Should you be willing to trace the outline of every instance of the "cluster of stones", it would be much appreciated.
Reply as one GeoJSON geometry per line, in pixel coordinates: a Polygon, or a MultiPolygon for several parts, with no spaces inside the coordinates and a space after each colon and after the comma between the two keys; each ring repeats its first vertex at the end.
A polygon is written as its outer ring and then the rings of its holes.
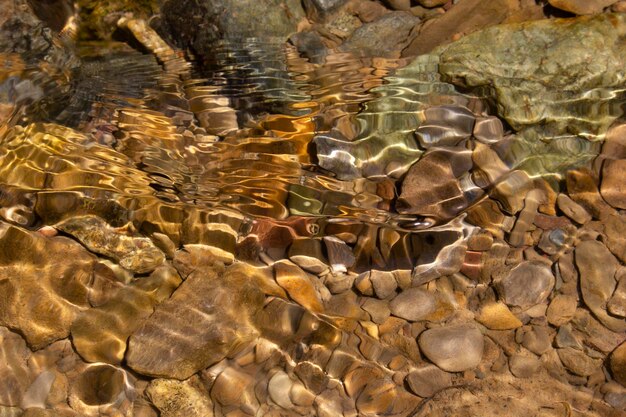
{"type": "MultiPolygon", "coordinates": [[[[259,218],[242,237],[244,217],[225,210],[198,210],[165,204],[153,197],[145,174],[120,163],[120,154],[98,144],[84,149],[93,159],[65,155],[66,164],[50,162],[51,151],[61,143],[77,147],[86,139],[67,128],[32,124],[3,138],[9,150],[0,173],[12,185],[1,188],[0,259],[0,357],[0,414],[4,416],[89,416],[112,415],[155,416],[268,415],[370,416],[389,415],[562,415],[621,416],[626,405],[626,185],[625,180],[626,128],[617,122],[608,132],[600,153],[587,168],[566,171],[560,184],[531,176],[503,161],[507,141],[502,123],[483,109],[444,104],[425,109],[414,139],[425,152],[404,178],[397,208],[405,214],[426,219],[415,227],[443,224],[415,234],[378,225],[329,223],[320,237],[289,237],[283,246],[271,245],[290,229],[259,218]],[[112,171],[125,169],[124,176],[93,170],[87,184],[74,184],[70,166],[91,166],[94,160],[107,160],[112,171]],[[91,183],[106,184],[98,201],[67,190],[62,193],[25,191],[53,189],[88,190],[91,183]],[[125,187],[134,189],[141,197],[101,205],[125,187]]],[[[412,51],[437,27],[461,32],[505,20],[506,15],[474,13],[460,29],[450,23],[482,5],[471,0],[456,3],[388,1],[390,6],[428,19],[417,34],[403,34],[412,51]]],[[[406,12],[391,12],[373,1],[352,15],[355,19],[325,27],[344,48],[360,48],[378,24],[402,34],[397,21],[416,21],[406,12]],[[352,26],[351,36],[340,30],[352,26]]],[[[124,19],[119,22],[167,63],[175,79],[189,70],[140,20],[124,19]]],[[[305,1],[308,13],[340,10],[344,2],[305,1]]],[[[214,134],[236,128],[230,113],[214,134]]],[[[457,35],[446,31],[437,42],[449,41],[457,35]]],[[[520,14],[529,12],[520,3],[514,2],[520,14]]],[[[221,97],[211,97],[219,113],[221,97]]],[[[207,114],[206,126],[216,126],[207,114]]]]}

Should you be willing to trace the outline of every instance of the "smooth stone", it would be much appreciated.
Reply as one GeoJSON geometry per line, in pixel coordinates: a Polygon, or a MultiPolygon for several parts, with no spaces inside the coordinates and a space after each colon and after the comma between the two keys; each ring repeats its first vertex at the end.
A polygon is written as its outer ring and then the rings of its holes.
{"type": "Polygon", "coordinates": [[[391,314],[388,302],[386,301],[380,300],[373,298],[367,298],[362,305],[362,309],[369,313],[373,322],[378,324],[382,324],[391,314]]]}
{"type": "Polygon", "coordinates": [[[550,270],[545,263],[536,261],[524,261],[510,271],[507,276],[497,283],[498,290],[506,304],[516,306],[523,309],[527,309],[544,301],[553,289],[555,283],[555,279],[550,270]]]}
{"type": "Polygon", "coordinates": [[[277,371],[270,379],[268,383],[268,392],[270,397],[276,404],[285,409],[291,409],[294,405],[291,401],[289,394],[291,386],[294,384],[289,377],[284,371],[277,371]]]}
{"type": "Polygon", "coordinates": [[[537,355],[541,355],[550,349],[551,347],[552,340],[547,328],[543,326],[532,326],[531,330],[524,333],[522,337],[522,345],[527,349],[537,355]]]}
{"type": "Polygon", "coordinates": [[[435,393],[452,385],[452,379],[450,374],[433,365],[427,365],[427,366],[411,371],[406,378],[406,382],[408,383],[410,390],[420,397],[427,398],[432,397],[435,393]]]}
{"type": "Polygon", "coordinates": [[[517,328],[522,326],[522,322],[514,315],[504,303],[498,302],[493,303],[488,303],[481,308],[476,318],[480,323],[493,330],[508,330],[517,328]]]}
{"type": "Polygon", "coordinates": [[[289,248],[288,252],[288,256],[290,260],[298,265],[303,269],[314,274],[321,274],[329,268],[328,262],[322,252],[321,241],[317,239],[301,238],[299,239],[295,239],[289,248]]]}
{"type": "MultiPolygon", "coordinates": [[[[535,126],[534,134],[539,134],[543,137],[556,137],[567,134],[591,136],[604,133],[621,113],[611,110],[611,103],[619,99],[612,93],[623,87],[626,76],[622,70],[626,58],[624,52],[625,45],[620,34],[626,25],[626,16],[618,14],[601,14],[590,18],[586,17],[571,19],[545,19],[492,27],[469,35],[441,49],[439,70],[443,77],[462,87],[493,86],[493,97],[497,102],[498,115],[503,117],[514,130],[520,131],[529,126],[535,126]],[[587,92],[600,87],[607,95],[590,98],[587,92]],[[580,106],[566,105],[562,103],[585,103],[580,106]],[[520,63],[511,67],[511,62],[520,63]]],[[[487,3],[506,15],[506,5],[498,4],[511,2],[492,2],[487,3]]],[[[421,40],[424,29],[416,39],[421,40]]],[[[464,0],[459,5],[473,2],[464,0]]],[[[444,17],[454,10],[455,6],[444,17]]]]}
{"type": "Polygon", "coordinates": [[[307,15],[311,19],[315,21],[323,20],[331,15],[345,4],[347,0],[303,0],[302,4],[307,15]]]}
{"type": "Polygon", "coordinates": [[[610,368],[613,376],[617,382],[626,387],[626,343],[623,343],[613,351],[610,356],[610,368]]]}
{"type": "Polygon", "coordinates": [[[459,372],[475,368],[480,362],[482,357],[484,345],[483,335],[477,328],[464,326],[453,326],[447,327],[429,329],[422,333],[419,338],[419,346],[424,355],[442,370],[450,372],[459,372]]]}
{"type": "Polygon", "coordinates": [[[199,378],[195,376],[187,380],[181,381],[170,379],[155,379],[151,381],[146,390],[147,395],[150,400],[159,411],[161,417],[168,417],[213,416],[213,405],[199,378]]]}
{"type": "Polygon", "coordinates": [[[418,0],[417,2],[421,5],[428,8],[432,8],[444,5],[449,1],[447,0],[418,0]]]}
{"type": "Polygon", "coordinates": [[[372,270],[369,277],[373,287],[376,296],[381,299],[386,299],[390,297],[395,294],[397,287],[397,282],[393,272],[388,271],[372,270]]]}
{"type": "Polygon", "coordinates": [[[473,136],[480,142],[487,144],[495,143],[501,140],[504,136],[504,128],[500,119],[494,116],[488,116],[486,117],[478,117],[476,120],[473,131],[473,136]]]}
{"type": "Polygon", "coordinates": [[[296,265],[288,261],[281,261],[274,264],[274,269],[277,283],[284,289],[295,302],[312,311],[317,312],[321,312],[323,308],[322,302],[316,288],[315,281],[317,277],[311,276],[296,265]]]}
{"type": "Polygon", "coordinates": [[[615,3],[618,0],[548,0],[549,4],[556,8],[579,15],[590,15],[600,13],[602,12],[604,8],[608,7],[615,3]]]}
{"type": "Polygon", "coordinates": [[[611,314],[622,317],[626,317],[626,274],[623,274],[621,278],[618,283],[617,287],[607,305],[607,309],[611,314]]]}
{"type": "Polygon", "coordinates": [[[89,307],[88,295],[96,258],[85,250],[80,244],[68,238],[58,236],[50,238],[13,226],[9,226],[3,223],[0,227],[0,267],[0,324],[19,331],[33,350],[38,350],[57,340],[67,337],[72,323],[81,310],[89,307]]]}
{"type": "Polygon", "coordinates": [[[261,309],[265,297],[251,277],[255,272],[241,264],[235,264],[225,269],[219,266],[197,270],[187,277],[170,298],[161,303],[150,317],[130,336],[126,358],[127,364],[138,373],[149,376],[182,379],[188,378],[196,372],[224,359],[233,349],[243,346],[258,337],[258,332],[253,325],[256,315],[261,309]]]}
{"type": "Polygon", "coordinates": [[[557,327],[567,323],[574,317],[578,304],[577,297],[570,295],[559,294],[553,298],[548,307],[547,312],[547,319],[549,323],[557,327]]]}
{"type": "Polygon", "coordinates": [[[533,376],[538,371],[541,366],[541,363],[537,357],[531,354],[515,354],[509,358],[509,369],[513,375],[519,378],[529,378],[533,376]]]}
{"type": "Polygon", "coordinates": [[[416,288],[410,288],[400,293],[390,301],[389,308],[392,314],[398,317],[411,321],[417,321],[425,319],[430,314],[436,310],[436,301],[434,296],[429,292],[416,288]]]}
{"type": "Polygon", "coordinates": [[[582,376],[589,376],[601,369],[602,359],[594,359],[586,355],[583,351],[569,347],[557,349],[558,356],[565,367],[575,374],[582,376]]]}
{"type": "Polygon", "coordinates": [[[617,160],[608,160],[604,162],[602,173],[602,180],[600,190],[602,197],[612,206],[617,209],[626,209],[626,176],[624,175],[626,172],[626,160],[621,159],[617,160]]]}
{"type": "Polygon", "coordinates": [[[165,261],[165,256],[162,251],[155,246],[150,239],[143,237],[133,237],[118,229],[112,227],[102,219],[96,216],[81,216],[70,218],[59,223],[55,227],[73,236],[89,249],[94,252],[114,259],[123,267],[136,273],[149,273],[165,261]]]}
{"type": "Polygon", "coordinates": [[[421,147],[426,149],[436,146],[455,146],[461,141],[470,137],[476,120],[474,114],[463,106],[440,106],[430,107],[424,110],[424,115],[425,121],[416,129],[415,134],[419,142],[421,147]]]}
{"type": "Polygon", "coordinates": [[[407,11],[410,10],[411,6],[411,1],[409,0],[386,0],[386,2],[392,9],[397,10],[407,11]]]}
{"type": "Polygon", "coordinates": [[[589,240],[579,243],[575,250],[575,258],[576,264],[580,272],[580,288],[583,300],[588,307],[601,322],[611,330],[616,331],[626,331],[626,326],[624,320],[610,316],[606,310],[606,306],[614,291],[617,285],[615,276],[619,262],[603,244],[597,241],[589,240]]]}

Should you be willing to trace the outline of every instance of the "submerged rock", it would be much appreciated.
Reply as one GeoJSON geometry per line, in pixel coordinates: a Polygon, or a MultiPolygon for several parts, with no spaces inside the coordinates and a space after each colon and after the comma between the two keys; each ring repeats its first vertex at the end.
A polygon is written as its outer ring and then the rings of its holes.
{"type": "Polygon", "coordinates": [[[559,9],[579,15],[589,15],[603,12],[603,9],[617,2],[614,0],[548,0],[549,4],[559,9]]]}
{"type": "Polygon", "coordinates": [[[56,225],[57,228],[75,237],[93,252],[115,259],[123,267],[136,273],[143,273],[150,272],[160,265],[165,261],[165,256],[162,251],[155,246],[150,239],[143,237],[133,237],[118,229],[112,227],[103,220],[95,216],[83,216],[70,218],[56,225]]]}
{"type": "Polygon", "coordinates": [[[592,17],[546,20],[498,26],[470,35],[448,46],[441,49],[440,73],[455,84],[467,87],[488,86],[498,104],[498,112],[516,131],[531,125],[540,125],[539,134],[549,138],[567,133],[592,137],[603,134],[609,126],[622,112],[610,103],[620,99],[626,75],[622,70],[626,62],[626,43],[622,34],[626,31],[626,16],[617,13],[592,17]]]}
{"type": "Polygon", "coordinates": [[[193,271],[169,299],[160,304],[156,310],[130,338],[126,359],[129,366],[139,373],[152,376],[185,379],[197,372],[221,360],[236,348],[244,345],[254,339],[258,333],[251,322],[262,305],[264,299],[263,294],[249,278],[244,268],[237,264],[224,270],[217,266],[193,271]]]}
{"type": "Polygon", "coordinates": [[[39,349],[57,340],[68,336],[71,324],[80,310],[88,306],[88,287],[96,259],[76,242],[64,237],[47,238],[14,226],[0,225],[0,313],[0,324],[19,331],[33,349],[39,349]]]}
{"type": "Polygon", "coordinates": [[[419,346],[424,355],[440,368],[449,372],[458,372],[474,368],[479,364],[482,357],[484,345],[483,336],[479,330],[473,327],[463,326],[452,326],[426,330],[419,338],[419,346]]]}

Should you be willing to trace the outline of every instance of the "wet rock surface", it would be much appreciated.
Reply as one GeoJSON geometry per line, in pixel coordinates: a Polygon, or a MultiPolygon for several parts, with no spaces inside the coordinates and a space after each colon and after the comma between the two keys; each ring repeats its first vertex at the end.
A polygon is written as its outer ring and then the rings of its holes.
{"type": "Polygon", "coordinates": [[[531,1],[382,1],[140,2],[80,0],[76,6],[60,1],[5,2],[0,12],[0,416],[378,416],[622,416],[626,401],[625,372],[626,258],[623,169],[626,147],[622,117],[623,15],[623,2],[531,1]]]}

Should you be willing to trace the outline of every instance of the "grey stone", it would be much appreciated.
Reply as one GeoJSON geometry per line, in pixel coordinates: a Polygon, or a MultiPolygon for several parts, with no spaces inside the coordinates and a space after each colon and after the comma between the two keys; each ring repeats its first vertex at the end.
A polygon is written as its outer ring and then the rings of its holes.
{"type": "Polygon", "coordinates": [[[411,288],[402,292],[392,299],[389,305],[389,308],[392,314],[398,317],[411,321],[417,321],[422,320],[427,316],[435,311],[436,307],[436,301],[434,296],[429,292],[416,288],[411,288]]]}
{"type": "Polygon", "coordinates": [[[550,270],[545,263],[537,261],[524,261],[510,271],[510,273],[498,283],[498,291],[501,295],[504,301],[509,305],[517,306],[526,309],[542,302],[547,298],[555,284],[555,279],[550,270]]]}
{"type": "Polygon", "coordinates": [[[306,12],[307,16],[311,19],[316,21],[325,20],[328,16],[332,14],[340,8],[346,3],[346,0],[303,0],[302,3],[306,12]]]}
{"type": "Polygon", "coordinates": [[[452,379],[450,374],[433,365],[429,365],[412,371],[407,375],[406,380],[412,392],[423,398],[432,397],[435,393],[452,385],[452,379]]]}
{"type": "Polygon", "coordinates": [[[477,328],[462,325],[458,326],[435,328],[427,330],[420,335],[419,340],[419,346],[424,355],[436,365],[445,371],[452,372],[459,372],[474,368],[479,364],[482,358],[484,343],[483,336],[477,328]]]}

